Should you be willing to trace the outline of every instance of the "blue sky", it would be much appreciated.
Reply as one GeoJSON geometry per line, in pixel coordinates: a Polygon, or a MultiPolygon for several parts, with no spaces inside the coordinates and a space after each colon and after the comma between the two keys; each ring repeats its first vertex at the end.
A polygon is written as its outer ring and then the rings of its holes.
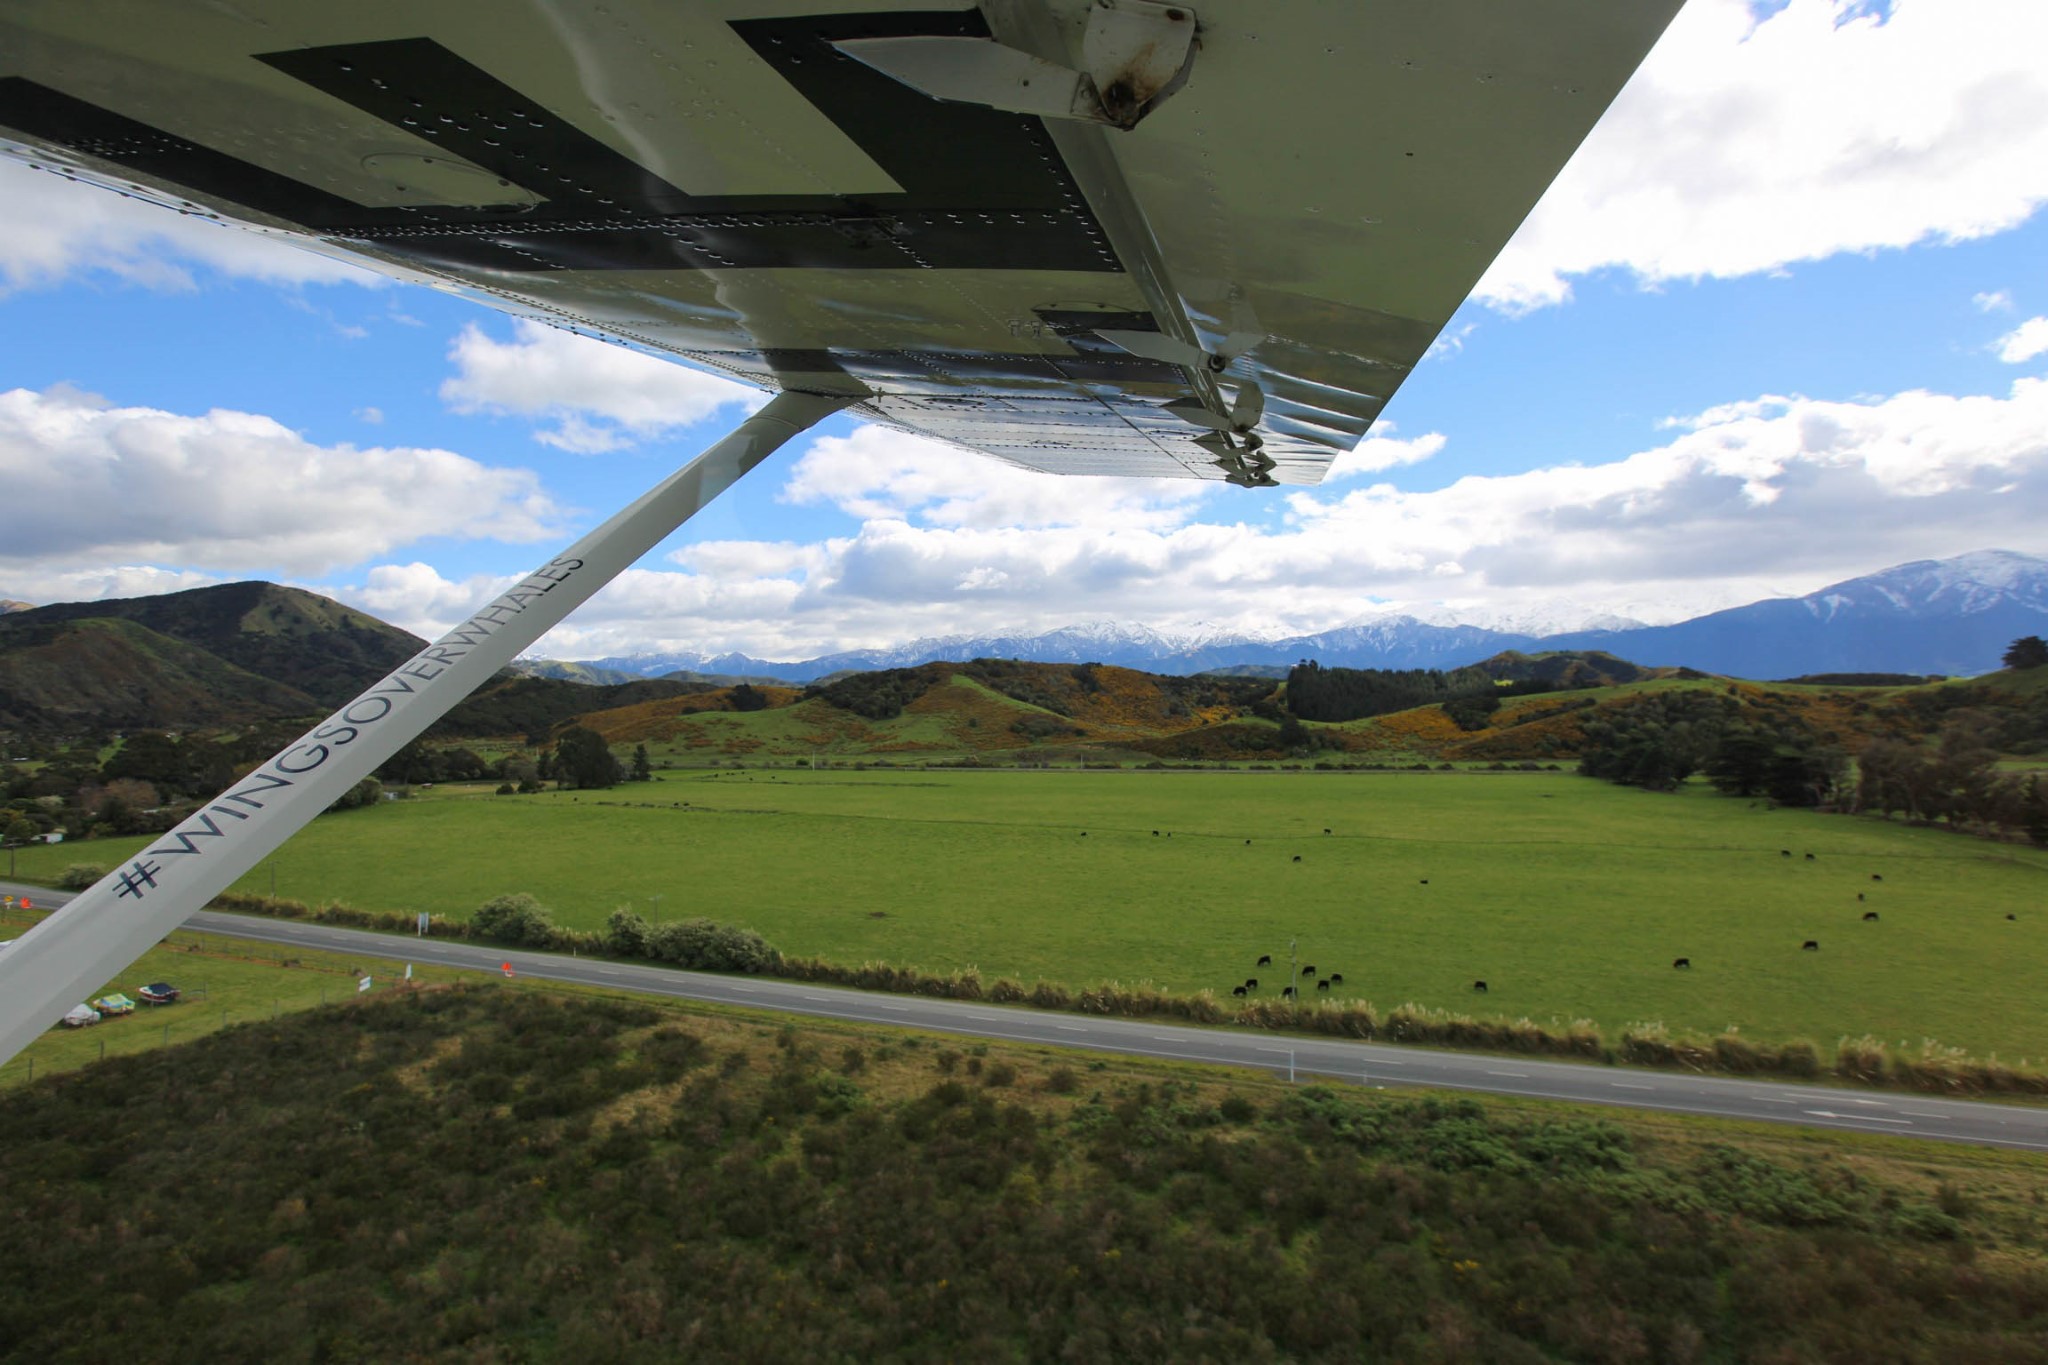
{"type": "MultiPolygon", "coordinates": [[[[1903,561],[1993,547],[2048,555],[2048,71],[2048,8],[2036,0],[1694,1],[1361,447],[1320,489],[1257,493],[1211,485],[1054,480],[841,419],[781,453],[557,630],[537,652],[583,658],[649,647],[792,657],[945,633],[1032,630],[1108,618],[1167,630],[1313,631],[1384,611],[1562,628],[1604,611],[1655,621],[1819,585],[1903,561]]],[[[256,576],[309,585],[428,634],[632,497],[721,432],[745,409],[739,388],[615,348],[523,325],[463,302],[0,162],[0,492],[0,595],[39,602],[148,592],[256,576]]]]}

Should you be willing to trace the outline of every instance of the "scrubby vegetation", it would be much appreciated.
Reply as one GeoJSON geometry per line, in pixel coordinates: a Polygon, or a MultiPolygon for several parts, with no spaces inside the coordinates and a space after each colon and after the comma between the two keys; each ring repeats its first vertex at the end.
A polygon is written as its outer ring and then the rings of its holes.
{"type": "Polygon", "coordinates": [[[1988,1362],[2037,1360],[2048,1307],[2036,1162],[1918,1145],[1831,1159],[1774,1139],[1700,1140],[1667,1123],[1253,1082],[1222,1084],[1014,1050],[950,1047],[883,1032],[763,1026],[621,1002],[478,988],[415,994],[230,1029],[200,1044],[113,1061],[9,1094],[0,1116],[0,1339],[21,1360],[102,1360],[108,1341],[144,1342],[160,1358],[563,1360],[907,1359],[1396,1359],[1452,1362],[1798,1360],[1988,1362]]]}

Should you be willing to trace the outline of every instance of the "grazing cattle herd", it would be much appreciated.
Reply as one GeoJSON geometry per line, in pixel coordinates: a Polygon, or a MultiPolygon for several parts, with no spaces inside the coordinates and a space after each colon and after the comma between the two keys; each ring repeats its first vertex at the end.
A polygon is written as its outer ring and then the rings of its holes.
{"type": "MultiPolygon", "coordinates": [[[[1333,973],[1316,981],[1315,989],[1320,993],[1328,993],[1333,987],[1342,985],[1345,979],[1341,973],[1333,973]]],[[[1234,997],[1246,997],[1256,992],[1259,986],[1257,978],[1249,978],[1241,985],[1233,987],[1231,992],[1234,997]]],[[[1689,956],[1679,956],[1671,962],[1672,969],[1690,970],[1693,964],[1689,956]]],[[[1475,979],[1470,987],[1474,993],[1488,993],[1489,987],[1486,979],[1475,979]]],[[[1819,942],[1814,939],[1805,939],[1800,944],[1801,951],[1819,952],[1819,942]]],[[[1861,914],[1861,922],[1872,923],[1881,921],[1877,910],[1867,910],[1861,914]]],[[[1317,976],[1318,968],[1311,964],[1302,967],[1298,976],[1304,979],[1317,976]]],[[[1255,965],[1262,967],[1270,966],[1274,960],[1271,954],[1260,954],[1255,965]]],[[[1294,985],[1287,985],[1281,993],[1283,999],[1298,998],[1294,985]]],[[[1780,849],[1780,856],[1787,859],[1794,856],[1791,849],[1780,849]]],[[[1883,882],[1882,874],[1870,873],[1871,882],[1883,882]]],[[[1805,861],[1818,861],[1813,852],[1803,854],[1805,861]]],[[[1858,902],[1866,901],[1865,893],[1858,891],[1855,896],[1858,902]]],[[[2009,913],[2004,916],[2007,921],[2016,921],[2016,914],[2009,913]]],[[[1429,879],[1421,878],[1420,885],[1429,886],[1429,879]]],[[[1302,862],[1300,855],[1293,855],[1293,862],[1302,862]]],[[[1329,834],[1332,830],[1325,828],[1324,833],[1329,834]]]]}

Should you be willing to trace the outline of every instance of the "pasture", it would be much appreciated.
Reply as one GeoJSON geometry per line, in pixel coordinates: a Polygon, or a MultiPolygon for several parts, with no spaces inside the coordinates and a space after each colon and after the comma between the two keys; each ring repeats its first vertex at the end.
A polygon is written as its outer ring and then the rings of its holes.
{"type": "MultiPolygon", "coordinates": [[[[787,953],[1083,985],[1110,980],[1221,994],[1255,976],[1265,998],[1278,993],[1291,938],[1302,962],[1346,978],[1330,996],[1548,1021],[1590,1018],[1612,1037],[1634,1021],[1711,1034],[1733,1027],[1762,1043],[1805,1036],[1829,1055],[1840,1037],[1866,1035],[1917,1048],[1925,1038],[2009,1061],[2048,1059],[2048,1023],[2037,1003],[2048,978],[2048,853],[1885,823],[1752,805],[1694,786],[1666,797],[1563,774],[859,771],[706,771],[600,791],[502,798],[465,788],[322,818],[238,887],[316,903],[464,916],[490,895],[529,890],[565,924],[594,929],[619,905],[656,920],[701,915],[754,928],[787,953]]],[[[69,861],[114,862],[134,841],[24,851],[22,872],[51,876],[69,861]]]]}

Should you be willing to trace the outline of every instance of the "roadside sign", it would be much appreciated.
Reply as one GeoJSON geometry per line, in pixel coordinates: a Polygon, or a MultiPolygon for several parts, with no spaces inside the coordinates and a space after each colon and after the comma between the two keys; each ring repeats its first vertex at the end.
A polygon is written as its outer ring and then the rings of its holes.
{"type": "Polygon", "coordinates": [[[359,979],[358,988],[358,993],[363,993],[369,991],[372,986],[372,978],[367,975],[359,979]]]}

